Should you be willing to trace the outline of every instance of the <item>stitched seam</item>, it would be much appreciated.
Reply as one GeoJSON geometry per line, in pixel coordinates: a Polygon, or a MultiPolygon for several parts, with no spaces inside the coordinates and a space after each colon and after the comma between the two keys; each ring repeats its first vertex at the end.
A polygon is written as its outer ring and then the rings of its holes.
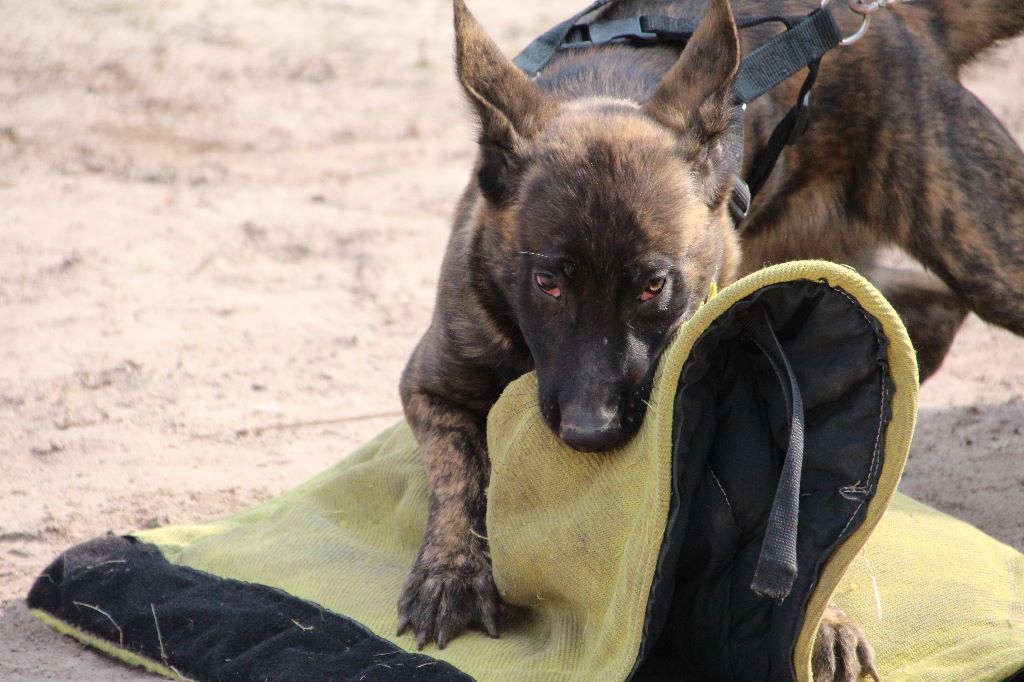
{"type": "MultiPolygon", "coordinates": [[[[879,461],[879,455],[884,426],[884,411],[887,394],[883,375],[880,379],[880,388],[879,421],[869,469],[869,478],[866,493],[873,487],[870,479],[875,475],[879,461]]],[[[831,287],[846,298],[872,329],[877,350],[879,346],[878,339],[873,330],[872,320],[863,309],[848,292],[839,287],[831,287]]]]}
{"type": "Polygon", "coordinates": [[[718,487],[734,519],[736,518],[736,516],[725,490],[722,484],[713,469],[709,464],[708,466],[708,470],[718,487]]]}
{"type": "MultiPolygon", "coordinates": [[[[879,455],[884,426],[884,410],[887,393],[883,374],[880,378],[880,389],[881,397],[879,409],[879,421],[868,474],[868,480],[863,490],[867,496],[874,487],[872,481],[880,461],[879,455]]],[[[880,344],[874,331],[871,319],[863,309],[848,292],[839,287],[829,285],[831,289],[844,296],[868,324],[872,330],[877,350],[880,344]]],[[[866,501],[866,497],[856,506],[840,534],[840,538],[844,537],[866,501]]]]}
{"type": "Polygon", "coordinates": [[[847,531],[859,512],[859,511],[864,505],[863,499],[857,506],[854,510],[843,529],[840,533],[840,538],[846,535],[846,531],[847,531]]]}

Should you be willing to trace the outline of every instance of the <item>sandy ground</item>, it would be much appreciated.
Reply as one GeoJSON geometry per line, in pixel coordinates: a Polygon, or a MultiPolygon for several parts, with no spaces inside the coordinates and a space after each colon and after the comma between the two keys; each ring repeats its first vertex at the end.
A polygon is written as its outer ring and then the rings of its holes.
{"type": "MultiPolygon", "coordinates": [[[[128,680],[149,676],[119,667],[50,631],[29,616],[22,600],[35,575],[65,547],[98,535],[220,515],[265,500],[320,471],[399,416],[396,382],[405,359],[427,322],[451,212],[472,160],[471,125],[450,70],[449,4],[443,0],[288,0],[210,4],[196,0],[0,2],[0,443],[0,679],[128,680]]],[[[972,319],[961,334],[944,370],[923,388],[919,428],[903,488],[1024,550],[1024,341],[972,319]]],[[[1024,41],[988,55],[966,80],[1013,131],[1024,140],[1024,41]]],[[[574,9],[579,1],[501,3],[475,0],[476,12],[510,53],[574,9]]]]}

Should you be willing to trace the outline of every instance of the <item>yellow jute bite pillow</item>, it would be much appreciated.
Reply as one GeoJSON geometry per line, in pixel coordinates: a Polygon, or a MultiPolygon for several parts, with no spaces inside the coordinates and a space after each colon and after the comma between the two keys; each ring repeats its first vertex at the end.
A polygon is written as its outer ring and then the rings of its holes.
{"type": "Polygon", "coordinates": [[[412,635],[397,637],[395,603],[426,526],[426,482],[415,440],[404,423],[395,425],[318,477],[258,507],[210,522],[142,531],[129,538],[101,538],[68,550],[43,573],[28,597],[33,612],[56,628],[127,662],[194,679],[388,679],[583,680],[657,679],[659,669],[703,679],[810,679],[810,650],[822,611],[831,597],[861,624],[875,646],[883,679],[1001,680],[1024,666],[1023,556],[965,524],[894,493],[909,449],[916,411],[916,368],[913,352],[898,317],[875,289],[851,269],[823,262],[796,262],[764,269],[717,293],[681,328],[661,359],[643,426],[631,443],[611,453],[587,454],[570,450],[549,432],[536,409],[536,378],[530,374],[512,383],[488,416],[488,446],[492,464],[487,523],[496,584],[505,603],[497,641],[473,631],[418,655],[412,635]],[[742,321],[754,310],[766,310],[803,392],[806,436],[797,539],[799,572],[787,597],[776,603],[749,590],[766,523],[758,506],[771,504],[785,451],[787,409],[769,363],[744,336],[742,321]]]}

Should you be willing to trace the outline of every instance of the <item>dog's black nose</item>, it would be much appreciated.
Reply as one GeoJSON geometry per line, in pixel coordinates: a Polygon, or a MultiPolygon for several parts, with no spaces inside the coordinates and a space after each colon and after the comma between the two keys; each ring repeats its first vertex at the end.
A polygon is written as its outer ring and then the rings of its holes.
{"type": "Polygon", "coordinates": [[[559,434],[560,439],[572,448],[587,452],[597,452],[609,449],[619,444],[622,431],[619,416],[616,411],[609,409],[600,409],[586,412],[579,410],[571,410],[562,413],[559,434]]]}

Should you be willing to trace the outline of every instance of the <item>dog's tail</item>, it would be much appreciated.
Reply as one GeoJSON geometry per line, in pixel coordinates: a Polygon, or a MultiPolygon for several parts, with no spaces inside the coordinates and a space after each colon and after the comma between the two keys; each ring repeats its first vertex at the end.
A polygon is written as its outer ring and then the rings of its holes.
{"type": "Polygon", "coordinates": [[[922,6],[929,7],[935,12],[945,34],[947,48],[955,65],[960,66],[970,61],[986,48],[1001,40],[1011,38],[1024,31],[1024,0],[919,0],[922,6]]]}

